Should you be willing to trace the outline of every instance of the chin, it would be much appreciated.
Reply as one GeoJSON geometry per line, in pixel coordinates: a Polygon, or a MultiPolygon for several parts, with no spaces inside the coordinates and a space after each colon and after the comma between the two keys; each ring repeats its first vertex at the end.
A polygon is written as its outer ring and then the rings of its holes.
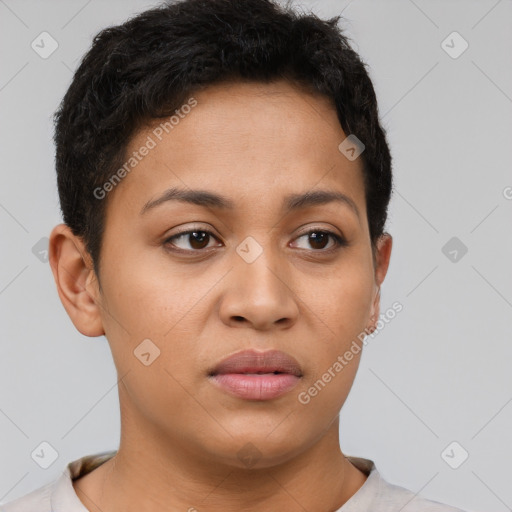
{"type": "Polygon", "coordinates": [[[232,437],[227,434],[212,446],[204,447],[206,451],[210,452],[217,463],[221,462],[232,467],[251,470],[269,468],[284,464],[304,451],[314,441],[298,438],[295,431],[294,436],[286,429],[278,432],[279,427],[272,432],[272,429],[264,430],[255,423],[243,430],[238,429],[232,437]]]}

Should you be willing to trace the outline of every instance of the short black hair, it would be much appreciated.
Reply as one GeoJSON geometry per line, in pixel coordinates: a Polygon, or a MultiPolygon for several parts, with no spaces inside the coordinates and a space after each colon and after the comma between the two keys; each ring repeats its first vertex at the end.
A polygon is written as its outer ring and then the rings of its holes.
{"type": "Polygon", "coordinates": [[[340,15],[325,21],[310,13],[299,13],[290,7],[271,0],[180,0],[165,3],[137,15],[120,25],[106,28],[95,36],[91,47],[82,60],[63,99],[54,115],[57,182],[63,220],[75,235],[81,238],[92,260],[98,278],[107,199],[98,199],[92,191],[103,186],[123,163],[128,143],[144,123],[173,114],[193,92],[223,81],[248,81],[268,82],[284,79],[330,99],[335,107],[343,132],[356,136],[366,146],[362,155],[366,204],[372,251],[383,232],[392,189],[391,157],[384,130],[379,121],[376,95],[365,64],[349,44],[349,38],[343,34],[338,25],[340,15]]]}

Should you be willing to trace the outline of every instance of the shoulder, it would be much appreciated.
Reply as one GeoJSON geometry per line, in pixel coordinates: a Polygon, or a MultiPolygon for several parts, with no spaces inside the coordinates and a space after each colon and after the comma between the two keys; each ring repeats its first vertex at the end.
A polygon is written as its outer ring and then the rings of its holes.
{"type": "Polygon", "coordinates": [[[52,512],[51,507],[51,499],[52,489],[54,485],[54,481],[17,499],[0,506],[0,512],[52,512]]]}
{"type": "Polygon", "coordinates": [[[376,501],[383,511],[395,511],[398,506],[402,512],[464,512],[461,509],[435,501],[426,498],[405,488],[387,482],[380,477],[379,484],[378,498],[376,501]]]}
{"type": "Polygon", "coordinates": [[[87,510],[81,502],[76,493],[73,486],[73,480],[82,476],[90,472],[103,463],[115,455],[115,450],[91,455],[87,455],[69,463],[59,477],[43,486],[19,498],[0,506],[0,512],[53,512],[57,511],[74,512],[87,512],[87,510]]]}
{"type": "Polygon", "coordinates": [[[401,512],[467,512],[452,506],[428,499],[419,494],[400,486],[392,484],[385,480],[380,473],[372,460],[358,457],[349,456],[348,458],[351,462],[368,476],[367,480],[354,496],[338,511],[341,512],[362,512],[368,510],[377,510],[380,512],[396,512],[398,509],[401,512]]]}

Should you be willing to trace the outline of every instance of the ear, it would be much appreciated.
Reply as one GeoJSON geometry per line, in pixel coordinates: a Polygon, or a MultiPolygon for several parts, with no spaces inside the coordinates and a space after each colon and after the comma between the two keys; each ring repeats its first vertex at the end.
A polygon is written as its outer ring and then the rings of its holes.
{"type": "Polygon", "coordinates": [[[76,329],[85,336],[96,337],[105,333],[102,324],[100,300],[101,296],[96,276],[92,265],[92,261],[81,239],[75,236],[66,224],[58,224],[51,232],[49,242],[49,260],[60,299],[76,329]]]}
{"type": "Polygon", "coordinates": [[[376,328],[376,323],[378,322],[380,315],[380,289],[388,270],[393,242],[392,236],[388,233],[384,233],[377,241],[377,248],[375,258],[375,294],[371,312],[369,329],[372,333],[376,328]]]}

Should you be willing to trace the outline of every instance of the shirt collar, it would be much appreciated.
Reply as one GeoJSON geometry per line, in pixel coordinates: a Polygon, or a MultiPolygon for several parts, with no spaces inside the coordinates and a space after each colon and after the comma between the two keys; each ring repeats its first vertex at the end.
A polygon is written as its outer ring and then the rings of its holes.
{"type": "Polygon", "coordinates": [[[335,512],[358,512],[370,510],[375,497],[381,487],[382,481],[380,474],[372,460],[364,458],[351,456],[347,456],[347,459],[360,470],[367,475],[367,479],[354,495],[340,508],[335,512]]]}
{"type": "Polygon", "coordinates": [[[88,455],[69,463],[61,476],[56,481],[51,497],[51,510],[54,512],[89,512],[78,497],[72,484],[73,480],[90,472],[115,455],[118,451],[109,451],[92,455],[88,455]]]}

